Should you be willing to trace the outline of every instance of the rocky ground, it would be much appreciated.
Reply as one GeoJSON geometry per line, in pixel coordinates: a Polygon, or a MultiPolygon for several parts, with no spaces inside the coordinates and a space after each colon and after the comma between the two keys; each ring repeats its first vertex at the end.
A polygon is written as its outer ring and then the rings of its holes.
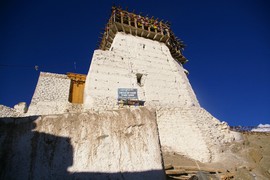
{"type": "Polygon", "coordinates": [[[204,179],[204,177],[210,179],[241,179],[245,180],[254,179],[263,180],[270,179],[270,133],[246,132],[242,133],[243,137],[243,141],[240,142],[228,144],[221,148],[221,156],[219,161],[215,163],[201,163],[197,161],[192,160],[178,154],[169,153],[164,153],[163,156],[166,172],[168,179],[196,179],[195,175],[204,179]]]}

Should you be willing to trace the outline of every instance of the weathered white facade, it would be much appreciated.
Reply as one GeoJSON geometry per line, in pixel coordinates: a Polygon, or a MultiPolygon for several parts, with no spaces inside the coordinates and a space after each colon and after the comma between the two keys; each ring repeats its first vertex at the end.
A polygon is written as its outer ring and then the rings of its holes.
{"type": "Polygon", "coordinates": [[[118,88],[137,88],[139,99],[146,101],[146,106],[157,107],[181,107],[200,106],[191,87],[181,64],[178,63],[173,59],[167,46],[163,43],[144,38],[122,33],[117,33],[109,51],[96,50],[93,56],[89,72],[86,81],[84,100],[84,105],[85,109],[97,109],[95,110],[117,108],[117,92],[118,88]],[[137,73],[142,75],[140,86],[137,82],[137,73]]]}
{"type": "Polygon", "coordinates": [[[203,162],[209,162],[215,160],[222,144],[226,142],[230,142],[238,138],[238,135],[230,131],[228,125],[217,120],[200,106],[185,73],[184,67],[172,57],[168,48],[165,44],[160,42],[119,32],[118,32],[114,38],[113,42],[109,51],[96,50],[93,56],[89,72],[87,76],[84,97],[84,110],[102,110],[115,109],[119,108],[117,101],[118,101],[117,92],[118,88],[137,88],[139,100],[145,101],[145,106],[157,109],[157,119],[161,144],[164,152],[175,152],[203,162]],[[140,83],[138,83],[137,74],[142,75],[140,83]]]}
{"type": "Polygon", "coordinates": [[[157,112],[157,119],[161,144],[164,152],[172,152],[184,155],[193,159],[198,160],[202,162],[209,162],[218,161],[219,155],[221,153],[223,144],[237,140],[241,138],[239,134],[235,132],[229,130],[229,126],[225,122],[221,122],[204,109],[200,107],[177,107],[173,108],[160,108],[157,112]]]}
{"type": "Polygon", "coordinates": [[[94,111],[113,110],[121,108],[118,104],[118,88],[132,88],[137,89],[139,100],[145,101],[145,106],[156,109],[160,141],[164,152],[174,152],[204,162],[216,161],[222,144],[233,141],[240,138],[238,134],[230,131],[228,125],[219,121],[200,106],[189,82],[182,64],[177,62],[172,56],[168,48],[164,43],[128,34],[119,31],[114,38],[113,42],[109,50],[96,50],[93,55],[90,68],[86,80],[84,92],[84,103],[80,105],[73,104],[68,101],[70,93],[70,84],[71,80],[65,75],[41,72],[29,109],[26,115],[37,115],[60,114],[67,112],[81,112],[83,107],[83,111],[96,110],[94,111]]]}
{"type": "Polygon", "coordinates": [[[231,131],[226,123],[218,120],[201,107],[187,77],[186,71],[181,63],[187,62],[180,50],[183,47],[166,25],[161,22],[159,28],[139,26],[135,21],[131,23],[131,18],[123,15],[123,11],[119,11],[119,16],[117,21],[117,13],[111,16],[99,50],[95,50],[84,86],[80,86],[83,91],[75,91],[73,86],[76,79],[71,79],[66,75],[41,72],[31,103],[26,114],[26,105],[21,103],[13,109],[0,105],[0,118],[0,129],[4,132],[0,139],[0,160],[4,162],[0,166],[0,179],[130,179],[164,179],[164,171],[162,161],[161,152],[176,153],[201,162],[211,162],[219,160],[222,144],[242,138],[239,134],[231,131]],[[136,89],[138,93],[138,100],[144,101],[144,107],[130,106],[123,107],[118,104],[118,88],[136,89]],[[84,95],[83,104],[71,100],[73,95],[84,95]],[[31,117],[17,118],[21,116],[29,116],[31,117]],[[13,153],[8,153],[10,149],[13,153]]]}
{"type": "Polygon", "coordinates": [[[161,148],[160,148],[157,125],[155,115],[155,111],[148,110],[147,108],[139,108],[135,109],[124,109],[116,111],[108,111],[100,113],[92,112],[74,114],[50,115],[38,117],[10,118],[0,118],[0,129],[1,133],[0,140],[0,179],[95,179],[99,180],[108,179],[132,180],[143,179],[156,179],[161,180],[165,179],[165,174],[162,165],[161,148]]]}

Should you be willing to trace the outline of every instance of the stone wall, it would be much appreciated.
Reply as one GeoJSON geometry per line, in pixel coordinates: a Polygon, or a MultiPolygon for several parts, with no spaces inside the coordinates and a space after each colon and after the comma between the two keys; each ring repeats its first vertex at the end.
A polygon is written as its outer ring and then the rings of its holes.
{"type": "Polygon", "coordinates": [[[233,141],[239,138],[237,134],[230,132],[227,125],[214,118],[211,114],[201,108],[189,82],[182,65],[177,62],[173,59],[167,46],[163,43],[122,33],[117,33],[109,51],[95,50],[87,77],[84,95],[84,110],[90,109],[95,110],[117,109],[117,92],[118,88],[137,88],[139,99],[145,101],[145,106],[157,108],[157,119],[162,147],[163,151],[170,152],[175,152],[203,162],[209,162],[215,160],[222,144],[233,141]],[[142,75],[140,84],[137,83],[137,74],[142,75]]]}
{"type": "Polygon", "coordinates": [[[87,76],[84,94],[84,105],[85,109],[93,109],[97,110],[104,109],[112,109],[117,108],[117,92],[118,88],[137,88],[139,99],[146,101],[146,106],[157,107],[170,107],[181,106],[185,107],[194,106],[199,106],[198,102],[186,76],[182,65],[177,63],[172,57],[168,48],[165,44],[155,41],[122,33],[117,33],[114,39],[111,47],[109,51],[96,50],[94,53],[89,71],[87,76]],[[137,74],[142,74],[141,84],[137,84],[137,74]]]}
{"type": "Polygon", "coordinates": [[[17,112],[14,108],[12,108],[2,105],[0,105],[0,117],[17,117],[21,115],[21,114],[17,112]]]}
{"type": "Polygon", "coordinates": [[[157,119],[158,125],[161,144],[164,152],[174,152],[202,162],[208,162],[219,161],[218,157],[220,156],[222,145],[234,141],[239,141],[241,138],[240,134],[229,130],[229,126],[224,122],[220,122],[204,109],[199,107],[187,107],[183,108],[162,108],[157,111],[157,119]]]}
{"type": "Polygon", "coordinates": [[[66,75],[51,73],[40,72],[40,74],[37,85],[28,110],[27,115],[36,115],[57,114],[64,113],[67,108],[69,95],[70,87],[70,83],[71,81],[66,75]]]}
{"type": "Polygon", "coordinates": [[[0,179],[104,179],[165,179],[162,164],[162,160],[157,128],[155,111],[151,111],[146,108],[138,108],[134,109],[124,109],[116,111],[110,111],[99,113],[90,112],[78,114],[69,114],[42,116],[40,117],[36,116],[20,118],[0,118],[0,179]]]}

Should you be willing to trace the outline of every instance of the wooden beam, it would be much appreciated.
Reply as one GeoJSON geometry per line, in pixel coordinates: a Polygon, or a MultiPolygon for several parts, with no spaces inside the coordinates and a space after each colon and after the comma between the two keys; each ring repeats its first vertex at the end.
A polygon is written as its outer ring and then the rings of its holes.
{"type": "Polygon", "coordinates": [[[126,33],[125,29],[122,23],[121,26],[124,33],[126,33]]]}
{"type": "Polygon", "coordinates": [[[114,26],[117,32],[119,32],[118,28],[117,27],[116,23],[114,23],[114,26]]]}
{"type": "Polygon", "coordinates": [[[108,41],[110,39],[112,42],[114,38],[115,37],[110,36],[109,37],[108,41]]]}
{"type": "Polygon", "coordinates": [[[135,34],[137,37],[137,27],[138,29],[137,24],[137,19],[135,17],[134,21],[135,29],[135,34]]]}
{"type": "Polygon", "coordinates": [[[123,21],[123,14],[124,13],[120,12],[121,20],[121,24],[125,23],[123,21]]]}
{"type": "Polygon", "coordinates": [[[146,37],[148,38],[151,33],[149,30],[148,33],[146,37]]]}
{"type": "Polygon", "coordinates": [[[130,34],[132,34],[132,31],[131,26],[129,26],[130,34]]]}
{"type": "Polygon", "coordinates": [[[157,38],[157,41],[162,42],[161,40],[162,36],[160,36],[158,40],[157,38]]]}
{"type": "Polygon", "coordinates": [[[155,35],[153,39],[155,40],[158,34],[156,32],[155,35]]]}
{"type": "Polygon", "coordinates": [[[174,166],[174,169],[176,169],[190,171],[203,171],[217,173],[215,172],[223,173],[221,172],[226,172],[225,170],[212,168],[206,167],[202,167],[198,168],[197,166],[174,166]]]}
{"type": "Polygon", "coordinates": [[[164,35],[162,35],[160,39],[160,41],[162,41],[164,37],[164,35]]]}
{"type": "Polygon", "coordinates": [[[131,26],[131,20],[129,16],[128,17],[128,25],[131,26]]]}

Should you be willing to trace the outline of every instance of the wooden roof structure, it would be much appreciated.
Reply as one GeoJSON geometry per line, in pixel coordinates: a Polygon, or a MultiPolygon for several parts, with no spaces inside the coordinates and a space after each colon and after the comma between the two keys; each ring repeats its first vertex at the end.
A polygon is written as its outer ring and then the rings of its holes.
{"type": "Polygon", "coordinates": [[[81,74],[69,72],[68,71],[67,75],[70,79],[77,82],[82,82],[83,84],[86,80],[86,75],[85,74],[81,74]]]}
{"type": "Polygon", "coordinates": [[[149,18],[148,16],[144,17],[140,15],[134,14],[116,7],[112,7],[111,15],[107,24],[105,28],[105,32],[102,35],[101,41],[98,49],[106,50],[110,50],[109,49],[117,32],[122,32],[136,36],[142,37],[146,38],[165,43],[169,49],[173,58],[180,62],[180,63],[184,64],[187,60],[182,54],[182,50],[185,46],[181,40],[175,36],[173,32],[171,31],[169,23],[159,21],[153,17],[149,18]]]}

